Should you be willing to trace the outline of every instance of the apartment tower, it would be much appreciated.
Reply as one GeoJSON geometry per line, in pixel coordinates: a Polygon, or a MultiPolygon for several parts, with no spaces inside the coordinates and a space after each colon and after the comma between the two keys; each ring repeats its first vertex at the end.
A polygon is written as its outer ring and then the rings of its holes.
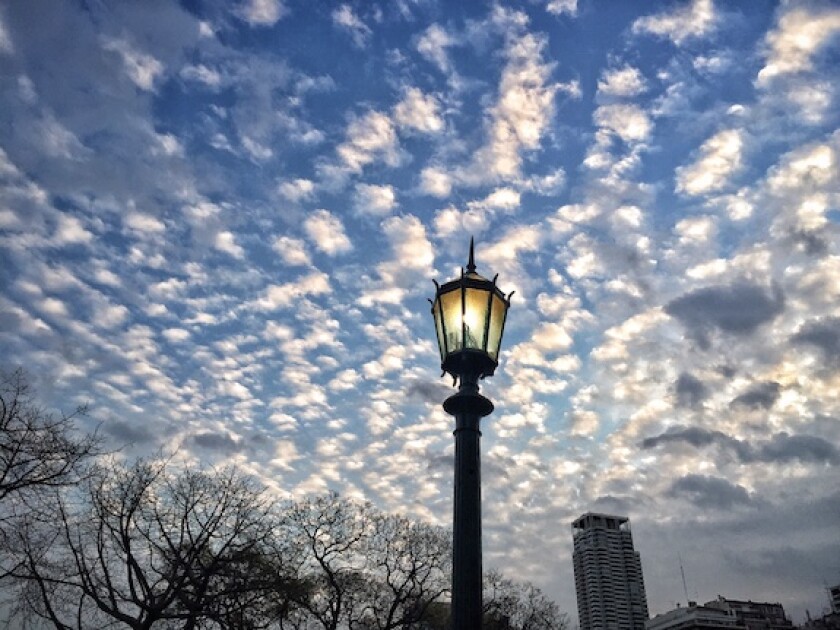
{"type": "Polygon", "coordinates": [[[648,611],[640,557],[634,548],[628,517],[586,512],[572,523],[573,545],[573,560],[580,630],[644,630],[648,615],[648,611]]]}

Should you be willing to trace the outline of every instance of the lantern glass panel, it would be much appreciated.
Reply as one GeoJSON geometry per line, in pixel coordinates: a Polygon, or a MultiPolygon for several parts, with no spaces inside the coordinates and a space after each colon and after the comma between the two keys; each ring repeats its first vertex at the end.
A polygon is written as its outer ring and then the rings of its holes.
{"type": "Polygon", "coordinates": [[[446,352],[444,336],[440,311],[441,306],[439,298],[434,304],[433,309],[435,324],[441,359],[444,360],[446,352]]]}
{"type": "Polygon", "coordinates": [[[456,289],[443,293],[440,297],[443,314],[443,322],[445,327],[446,339],[446,348],[445,355],[459,350],[463,348],[462,329],[462,302],[461,291],[456,289]]]}
{"type": "Polygon", "coordinates": [[[491,316],[488,338],[487,351],[493,360],[498,360],[498,356],[504,324],[507,306],[502,298],[494,294],[492,299],[491,316]]]}
{"type": "Polygon", "coordinates": [[[465,311],[464,315],[465,333],[465,347],[470,348],[484,350],[486,343],[485,331],[488,314],[488,307],[489,291],[473,288],[467,288],[465,295],[465,311]]]}

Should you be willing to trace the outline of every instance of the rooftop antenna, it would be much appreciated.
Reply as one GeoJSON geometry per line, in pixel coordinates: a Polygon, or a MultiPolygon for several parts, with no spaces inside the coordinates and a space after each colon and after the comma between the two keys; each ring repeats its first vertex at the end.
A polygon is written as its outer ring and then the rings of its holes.
{"type": "Polygon", "coordinates": [[[685,574],[681,557],[681,555],[678,551],[678,557],[679,561],[682,580],[686,601],[686,605],[690,607],[689,601],[689,597],[687,589],[685,574]]]}

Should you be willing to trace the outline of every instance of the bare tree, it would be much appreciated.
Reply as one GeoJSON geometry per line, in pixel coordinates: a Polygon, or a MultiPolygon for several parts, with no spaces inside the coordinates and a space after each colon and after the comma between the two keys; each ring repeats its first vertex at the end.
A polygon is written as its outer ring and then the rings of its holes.
{"type": "Polygon", "coordinates": [[[86,414],[86,406],[79,407],[70,415],[49,413],[34,402],[30,385],[23,369],[10,372],[0,370],[0,578],[6,578],[15,567],[16,557],[8,553],[14,530],[40,506],[41,500],[56,489],[73,486],[85,478],[94,460],[100,453],[100,441],[96,434],[79,435],[76,429],[76,417],[86,414]]]}
{"type": "Polygon", "coordinates": [[[498,571],[489,571],[484,577],[484,626],[490,630],[566,630],[569,626],[567,614],[560,612],[558,605],[544,595],[541,590],[529,582],[519,583],[503,577],[498,571]]]}
{"type": "Polygon", "coordinates": [[[247,628],[267,627],[284,609],[283,595],[294,578],[277,571],[284,563],[275,556],[284,552],[272,534],[276,522],[269,504],[254,484],[232,471],[204,473],[187,470],[171,477],[161,463],[139,462],[128,469],[114,464],[88,483],[76,506],[73,497],[56,493],[57,527],[49,528],[34,522],[17,536],[23,560],[15,575],[23,583],[21,602],[26,612],[62,630],[119,625],[140,630],[155,627],[197,628],[202,627],[247,628]]]}
{"type": "Polygon", "coordinates": [[[83,477],[92,458],[99,453],[99,441],[96,435],[77,436],[74,418],[86,414],[87,408],[83,405],[68,415],[56,415],[48,413],[34,403],[30,386],[25,373],[21,368],[9,373],[0,370],[0,502],[5,502],[13,497],[34,489],[55,488],[76,484],[83,477]]]}
{"type": "Polygon", "coordinates": [[[358,504],[332,494],[303,500],[288,506],[285,523],[286,530],[299,548],[306,550],[299,572],[305,581],[306,587],[299,602],[314,622],[325,630],[335,630],[340,627],[351,627],[358,624],[365,614],[364,594],[366,585],[364,548],[371,524],[371,507],[367,504],[358,504]]]}
{"type": "Polygon", "coordinates": [[[370,574],[368,585],[367,611],[368,627],[384,630],[411,626],[425,617],[430,606],[448,592],[451,572],[451,532],[423,523],[412,522],[407,517],[377,513],[372,520],[372,529],[366,541],[365,550],[370,574]]]}

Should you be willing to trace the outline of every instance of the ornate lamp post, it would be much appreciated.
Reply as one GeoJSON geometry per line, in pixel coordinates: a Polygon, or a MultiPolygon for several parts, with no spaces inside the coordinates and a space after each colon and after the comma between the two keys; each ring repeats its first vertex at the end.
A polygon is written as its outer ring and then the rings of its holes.
{"type": "Polygon", "coordinates": [[[455,417],[455,452],[452,605],[453,630],[476,630],[482,626],[482,556],[481,533],[480,444],[479,422],[481,418],[490,414],[494,408],[490,400],[479,393],[478,380],[493,374],[498,364],[498,356],[511,294],[506,296],[496,285],[496,277],[491,281],[476,273],[474,258],[474,244],[471,240],[466,274],[462,268],[460,277],[441,286],[435,283],[437,289],[432,308],[441,358],[441,369],[460,383],[458,391],[443,403],[444,410],[455,417]]]}

